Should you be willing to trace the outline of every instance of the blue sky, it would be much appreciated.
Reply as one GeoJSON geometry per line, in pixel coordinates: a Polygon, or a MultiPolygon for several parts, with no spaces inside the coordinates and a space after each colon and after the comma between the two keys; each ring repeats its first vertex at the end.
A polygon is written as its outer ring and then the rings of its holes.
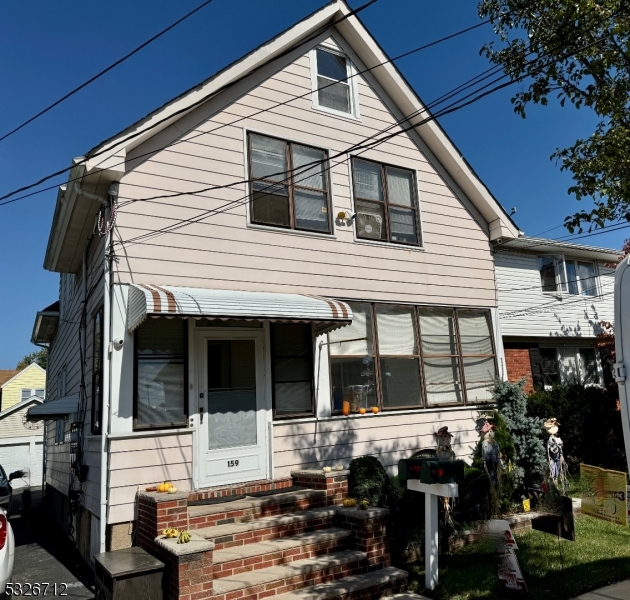
{"type": "MultiPolygon", "coordinates": [[[[71,160],[175,96],[199,82],[324,4],[326,0],[215,0],[210,5],[92,85],[18,133],[0,143],[0,195],[58,169],[69,166],[71,160]]],[[[0,134],[5,133],[199,4],[201,0],[112,0],[101,2],[32,0],[28,2],[2,2],[0,12],[0,134]]],[[[525,121],[514,114],[509,101],[512,87],[442,119],[441,124],[488,187],[506,208],[517,207],[516,222],[531,236],[559,225],[582,205],[566,194],[571,181],[548,159],[552,152],[591,132],[596,119],[585,109],[561,108],[551,102],[549,107],[532,107],[525,121]]],[[[36,311],[53,302],[58,296],[58,275],[43,270],[42,265],[56,197],[54,189],[0,209],[0,369],[12,368],[23,355],[36,349],[29,341],[36,311]]],[[[391,57],[479,22],[473,0],[381,0],[361,13],[362,20],[391,57]]],[[[494,36],[487,26],[397,62],[398,66],[426,103],[489,67],[478,49],[494,36]]],[[[586,238],[583,243],[620,248],[625,231],[586,238]]],[[[567,235],[562,228],[547,232],[548,237],[567,235]]]]}

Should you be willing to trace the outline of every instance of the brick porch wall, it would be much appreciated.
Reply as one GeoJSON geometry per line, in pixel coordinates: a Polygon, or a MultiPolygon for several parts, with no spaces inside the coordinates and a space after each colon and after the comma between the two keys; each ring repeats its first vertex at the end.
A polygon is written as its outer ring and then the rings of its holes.
{"type": "Polygon", "coordinates": [[[527,348],[519,349],[504,349],[508,381],[513,382],[523,378],[527,379],[523,390],[528,394],[534,391],[533,381],[529,351],[527,348]]]}

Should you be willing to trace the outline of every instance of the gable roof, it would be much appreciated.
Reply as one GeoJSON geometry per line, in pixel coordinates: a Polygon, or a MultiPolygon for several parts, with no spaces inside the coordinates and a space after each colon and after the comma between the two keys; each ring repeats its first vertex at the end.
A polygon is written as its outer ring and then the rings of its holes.
{"type": "Polygon", "coordinates": [[[36,403],[38,404],[42,404],[43,400],[37,396],[33,396],[29,398],[11,406],[0,413],[0,420],[21,409],[29,406],[36,403]]]}
{"type": "Polygon", "coordinates": [[[21,372],[17,370],[0,370],[0,388],[7,382],[11,380],[14,376],[21,372]]]}
{"type": "Polygon", "coordinates": [[[45,374],[47,372],[36,363],[34,362],[21,370],[17,370],[13,371],[14,375],[5,381],[0,386],[0,388],[4,388],[8,384],[22,375],[33,368],[37,368],[45,374]]]}
{"type": "MultiPolygon", "coordinates": [[[[72,218],[77,198],[83,197],[83,205],[92,208],[100,195],[105,195],[111,182],[120,180],[124,173],[124,161],[129,152],[223,91],[259,69],[325,32],[327,28],[335,27],[403,115],[415,115],[422,121],[431,114],[419,97],[363,24],[343,0],[334,0],[328,4],[209,78],[180,95],[87,152],[86,158],[75,159],[69,178],[81,178],[84,192],[75,184],[60,188],[44,265],[46,269],[63,271],[64,261],[59,261],[62,245],[59,240],[72,218]]],[[[491,240],[516,237],[520,234],[517,226],[479,178],[436,120],[431,120],[413,128],[436,158],[466,195],[489,225],[491,240]]],[[[65,256],[65,262],[71,261],[73,267],[77,267],[77,251],[65,256]]],[[[86,224],[82,223],[82,230],[86,231],[86,224]]]]}

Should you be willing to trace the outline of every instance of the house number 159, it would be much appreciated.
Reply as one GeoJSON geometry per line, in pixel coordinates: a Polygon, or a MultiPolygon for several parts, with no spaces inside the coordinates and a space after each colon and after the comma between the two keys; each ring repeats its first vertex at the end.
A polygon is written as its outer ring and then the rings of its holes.
{"type": "Polygon", "coordinates": [[[239,460],[228,460],[227,462],[227,466],[230,467],[237,467],[239,464],[239,460]]]}

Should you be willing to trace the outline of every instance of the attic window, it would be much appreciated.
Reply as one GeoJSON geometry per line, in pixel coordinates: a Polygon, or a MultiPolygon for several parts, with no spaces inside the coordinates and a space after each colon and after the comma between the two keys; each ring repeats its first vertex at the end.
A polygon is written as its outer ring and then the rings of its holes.
{"type": "Polygon", "coordinates": [[[327,48],[317,47],[312,53],[313,75],[313,98],[314,106],[336,114],[351,116],[358,118],[358,103],[355,97],[354,81],[351,63],[345,55],[327,48]]]}

